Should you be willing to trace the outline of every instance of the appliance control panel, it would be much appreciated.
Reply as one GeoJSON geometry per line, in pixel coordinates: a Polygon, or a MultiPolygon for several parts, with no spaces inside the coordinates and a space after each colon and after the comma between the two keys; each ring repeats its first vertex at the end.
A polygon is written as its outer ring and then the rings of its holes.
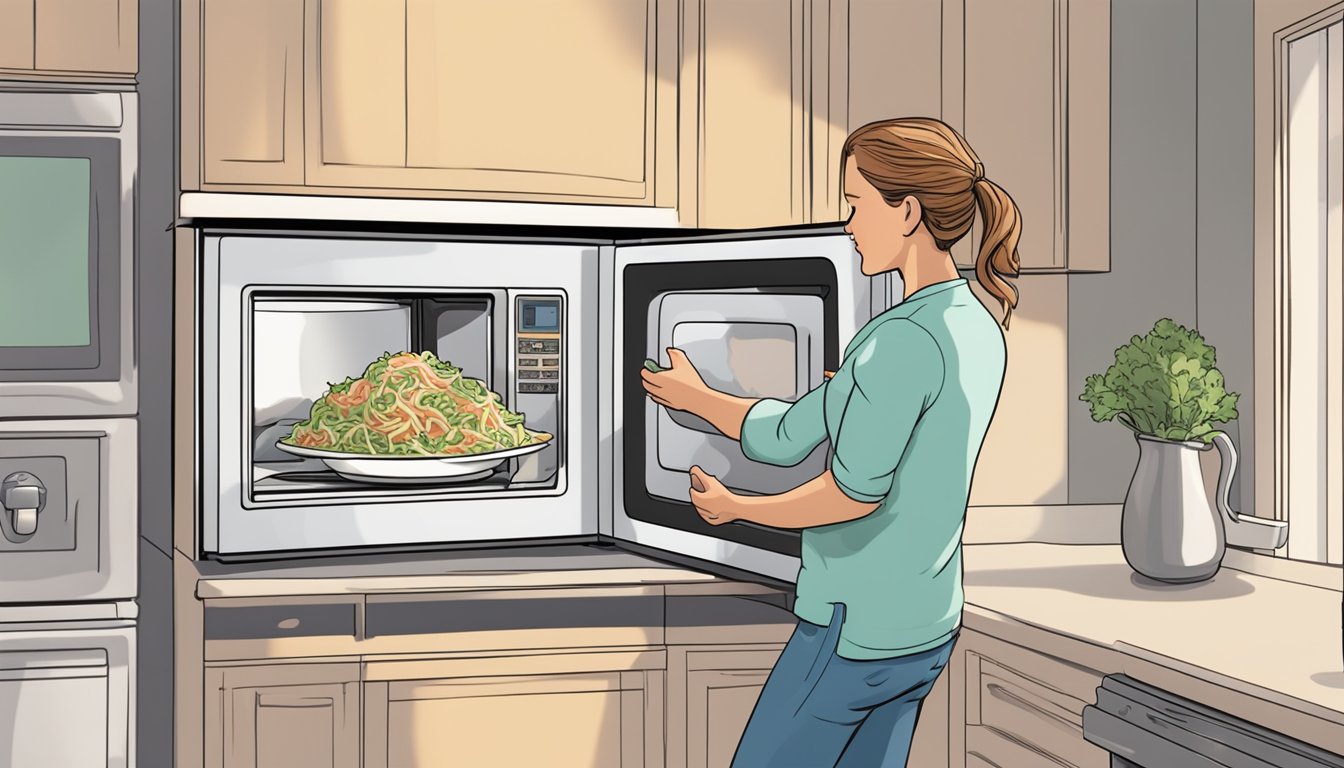
{"type": "MultiPolygon", "coordinates": [[[[527,428],[559,436],[562,432],[562,388],[565,352],[564,323],[564,298],[560,295],[523,294],[515,296],[513,395],[513,410],[523,413],[527,428]]],[[[539,452],[520,457],[512,479],[517,483],[553,481],[561,460],[558,445],[564,437],[559,437],[539,452]]]]}
{"type": "Polygon", "coordinates": [[[517,393],[558,395],[560,388],[563,341],[561,296],[551,297],[519,297],[516,302],[515,343],[517,393]]]}

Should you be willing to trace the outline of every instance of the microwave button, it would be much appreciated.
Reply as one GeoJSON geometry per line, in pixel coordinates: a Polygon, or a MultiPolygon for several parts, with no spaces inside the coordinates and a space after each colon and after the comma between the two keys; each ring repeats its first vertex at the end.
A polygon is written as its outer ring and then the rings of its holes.
{"type": "Polygon", "coordinates": [[[541,362],[545,366],[559,366],[559,358],[551,357],[553,358],[543,358],[541,362]]]}
{"type": "Polygon", "coordinates": [[[522,370],[518,372],[518,378],[523,379],[535,379],[543,377],[541,371],[533,370],[522,370]]]}
{"type": "Polygon", "coordinates": [[[537,367],[538,365],[539,359],[534,357],[520,357],[517,364],[521,367],[537,367]]]}
{"type": "Polygon", "coordinates": [[[541,342],[541,347],[540,351],[544,353],[559,353],[559,339],[549,339],[541,342]]]}
{"type": "Polygon", "coordinates": [[[522,354],[543,352],[545,342],[541,340],[529,339],[519,339],[518,344],[518,351],[522,354]]]}
{"type": "Polygon", "coordinates": [[[540,378],[545,379],[552,379],[554,380],[559,378],[559,370],[540,370],[540,378]]]}
{"type": "Polygon", "coordinates": [[[518,391],[521,393],[546,393],[553,394],[558,392],[558,384],[547,382],[526,382],[518,384],[518,391]]]}

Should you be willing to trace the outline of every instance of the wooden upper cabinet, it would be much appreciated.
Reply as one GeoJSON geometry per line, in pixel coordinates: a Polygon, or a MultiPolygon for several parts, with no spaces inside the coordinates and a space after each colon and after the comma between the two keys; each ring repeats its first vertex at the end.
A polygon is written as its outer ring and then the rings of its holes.
{"type": "Polygon", "coordinates": [[[0,68],[7,69],[30,70],[34,68],[34,0],[0,0],[0,68]]]}
{"type": "Polygon", "coordinates": [[[34,66],[38,70],[96,73],[134,74],[138,69],[138,3],[134,0],[37,0],[34,4],[34,66]]]}
{"type": "MultiPolygon", "coordinates": [[[[944,87],[958,103],[949,122],[960,129],[984,163],[987,178],[1003,187],[1018,205],[1024,223],[1019,248],[1023,270],[1107,270],[1109,262],[1109,0],[1022,0],[1008,4],[997,0],[965,0],[962,37],[945,37],[960,55],[965,78],[945,78],[944,87]]],[[[978,216],[971,234],[953,252],[961,266],[973,265],[984,228],[978,216]]]]}
{"type": "MultiPolygon", "coordinates": [[[[200,7],[204,32],[201,42],[201,152],[203,180],[208,183],[288,184],[303,185],[303,90],[304,0],[202,0],[200,7]]],[[[192,135],[184,119],[184,142],[192,135]]]]}
{"type": "Polygon", "coordinates": [[[741,0],[729,3],[688,0],[685,5],[682,84],[682,222],[705,227],[746,227],[788,224],[807,221],[808,181],[806,80],[812,74],[805,58],[804,35],[806,0],[741,0]]]}
{"type": "Polygon", "coordinates": [[[669,167],[672,149],[660,150],[659,133],[671,138],[675,129],[673,105],[676,4],[657,0],[576,0],[564,4],[462,0],[319,0],[316,41],[309,63],[308,184],[325,186],[421,189],[511,198],[596,198],[623,204],[655,204],[659,166],[669,167]]]}
{"type": "Polygon", "coordinates": [[[138,69],[138,0],[0,0],[0,70],[8,70],[21,77],[31,74],[56,73],[83,75],[134,75],[138,69]]]}

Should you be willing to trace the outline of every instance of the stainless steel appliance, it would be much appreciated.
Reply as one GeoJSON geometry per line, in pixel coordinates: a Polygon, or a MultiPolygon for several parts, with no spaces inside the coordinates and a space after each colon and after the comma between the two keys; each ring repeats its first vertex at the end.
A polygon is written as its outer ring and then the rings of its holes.
{"type": "Polygon", "coordinates": [[[501,543],[610,540],[788,580],[797,572],[798,539],[794,534],[737,524],[715,528],[702,523],[688,504],[686,469],[698,462],[743,492],[778,493],[825,470],[824,447],[800,466],[783,470],[749,461],[733,443],[696,418],[655,408],[637,386],[641,363],[671,344],[684,348],[714,386],[737,393],[795,399],[821,383],[852,335],[895,296],[887,279],[865,277],[850,238],[834,226],[682,238],[632,239],[564,236],[407,236],[202,228],[199,237],[202,358],[198,361],[202,505],[199,550],[206,557],[245,559],[375,548],[467,547],[501,543]],[[277,446],[333,384],[357,377],[382,355],[432,352],[497,394],[505,407],[524,413],[527,427],[554,435],[543,450],[503,461],[487,472],[434,482],[392,482],[390,476],[353,476],[337,463],[277,446]]]}
{"type": "Polygon", "coordinates": [[[137,387],[132,313],[137,104],[134,92],[31,85],[0,92],[0,583],[4,584],[0,622],[0,729],[0,762],[9,765],[125,766],[132,763],[137,526],[137,387]],[[96,729],[107,738],[76,744],[60,737],[72,727],[96,729]]]}
{"type": "Polygon", "coordinates": [[[1083,734],[1086,740],[1110,752],[1112,768],[1192,768],[1207,766],[1243,766],[1247,768],[1338,768],[1344,765],[1344,757],[1198,703],[1172,694],[1122,674],[1106,676],[1097,690],[1097,702],[1083,709],[1083,734]]]}

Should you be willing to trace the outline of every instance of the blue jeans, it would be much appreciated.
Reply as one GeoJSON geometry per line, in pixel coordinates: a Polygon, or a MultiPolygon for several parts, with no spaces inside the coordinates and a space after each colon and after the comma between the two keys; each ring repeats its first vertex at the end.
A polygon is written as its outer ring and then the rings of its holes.
{"type": "Polygon", "coordinates": [[[830,625],[821,626],[800,620],[762,690],[736,751],[732,768],[803,766],[810,768],[874,768],[906,765],[920,706],[949,660],[956,637],[933,649],[896,658],[855,661],[835,655],[844,615],[844,604],[836,603],[830,625]]]}

